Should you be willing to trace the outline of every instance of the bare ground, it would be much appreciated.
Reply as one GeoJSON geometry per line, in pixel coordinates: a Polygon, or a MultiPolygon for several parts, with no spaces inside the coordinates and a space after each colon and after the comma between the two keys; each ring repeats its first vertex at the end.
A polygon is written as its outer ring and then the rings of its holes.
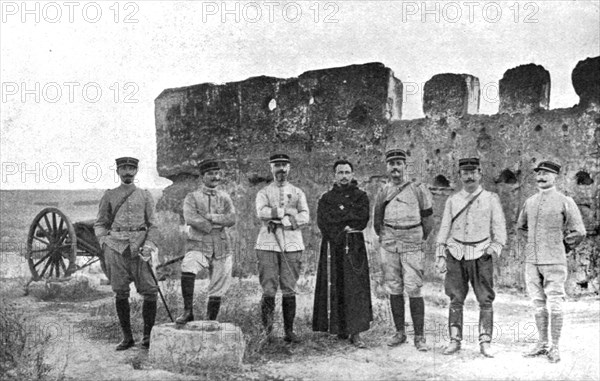
{"type": "MultiPolygon", "coordinates": [[[[117,353],[113,348],[119,340],[118,330],[108,339],[99,338],[81,323],[102,309],[114,308],[109,286],[95,285],[99,292],[95,300],[44,302],[23,294],[24,278],[1,278],[3,302],[10,301],[28,317],[28,328],[32,334],[50,334],[51,338],[46,360],[53,367],[50,377],[71,380],[186,380],[212,378],[263,379],[368,380],[393,379],[412,380],[600,380],[600,300],[595,296],[567,300],[564,305],[565,321],[561,343],[562,362],[551,364],[544,358],[525,359],[520,354],[537,339],[528,299],[524,296],[510,291],[499,291],[495,303],[495,332],[493,346],[496,358],[486,359],[479,354],[477,340],[477,306],[471,294],[465,308],[465,330],[462,350],[455,356],[445,356],[441,354],[447,342],[446,326],[447,300],[440,283],[430,283],[425,286],[427,342],[433,348],[427,353],[417,352],[412,344],[412,327],[408,325],[409,343],[391,349],[384,344],[388,335],[392,333],[386,299],[374,296],[374,310],[381,323],[363,335],[369,349],[356,349],[347,343],[325,334],[311,333],[309,324],[312,307],[312,294],[309,287],[299,295],[298,324],[297,330],[305,339],[302,344],[292,346],[277,342],[270,348],[262,348],[258,354],[261,359],[244,364],[243,369],[227,374],[183,375],[164,371],[148,361],[146,351],[136,348],[117,353]]],[[[256,283],[256,301],[259,294],[259,285],[254,279],[249,284],[256,283]]],[[[198,281],[198,289],[203,289],[203,281],[198,281]]],[[[309,286],[313,280],[309,278],[304,280],[309,286]]]]}

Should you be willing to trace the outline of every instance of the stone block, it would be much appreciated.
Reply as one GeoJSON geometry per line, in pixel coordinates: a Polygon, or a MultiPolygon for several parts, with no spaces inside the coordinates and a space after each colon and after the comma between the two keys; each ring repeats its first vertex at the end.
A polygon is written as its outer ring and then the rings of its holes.
{"type": "Polygon", "coordinates": [[[85,276],[79,275],[75,275],[68,278],[61,278],[45,279],[38,281],[34,281],[29,284],[27,288],[27,293],[41,300],[51,300],[55,299],[66,300],[72,300],[84,297],[95,290],[90,285],[89,279],[85,276]]]}
{"type": "Polygon", "coordinates": [[[550,74],[546,69],[539,65],[531,64],[526,64],[506,71],[499,83],[499,94],[500,100],[499,113],[515,114],[520,113],[527,114],[536,112],[542,109],[546,110],[549,108],[550,96],[550,74]]]}
{"type": "Polygon", "coordinates": [[[572,73],[572,80],[573,86],[580,99],[580,104],[587,105],[590,103],[595,103],[596,105],[600,105],[600,56],[597,57],[589,58],[578,62],[572,73]]]}
{"type": "Polygon", "coordinates": [[[452,116],[457,117],[461,117],[467,114],[477,114],[479,110],[480,98],[480,88],[478,78],[467,74],[451,74],[447,73],[434,76],[424,84],[423,107],[423,111],[426,117],[436,119],[452,116]]]}
{"type": "Polygon", "coordinates": [[[241,366],[246,344],[241,329],[230,323],[221,323],[214,321],[193,321],[178,329],[174,323],[161,324],[154,327],[151,334],[151,343],[149,351],[149,360],[157,367],[168,370],[187,373],[197,367],[218,367],[233,368],[241,366]]]}

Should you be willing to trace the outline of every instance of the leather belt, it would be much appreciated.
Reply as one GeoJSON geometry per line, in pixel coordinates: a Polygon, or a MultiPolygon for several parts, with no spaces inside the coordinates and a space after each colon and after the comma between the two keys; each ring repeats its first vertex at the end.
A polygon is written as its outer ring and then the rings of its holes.
{"type": "Polygon", "coordinates": [[[132,232],[141,231],[145,231],[148,229],[145,227],[135,227],[137,228],[129,227],[114,227],[116,228],[111,228],[112,231],[117,232],[132,232]]]}
{"type": "Polygon", "coordinates": [[[467,242],[461,241],[455,238],[453,238],[455,241],[463,245],[468,246],[476,246],[476,245],[484,242],[488,240],[490,238],[488,237],[487,237],[483,239],[478,241],[471,242],[467,242]]]}
{"type": "Polygon", "coordinates": [[[421,223],[410,225],[405,226],[393,225],[386,223],[384,223],[384,226],[397,230],[409,230],[418,227],[422,225],[422,223],[421,223]]]}

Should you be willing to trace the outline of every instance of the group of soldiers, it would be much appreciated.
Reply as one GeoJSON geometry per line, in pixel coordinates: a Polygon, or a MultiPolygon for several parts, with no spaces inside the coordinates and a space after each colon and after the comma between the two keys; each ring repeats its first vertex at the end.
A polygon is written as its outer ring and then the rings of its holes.
{"type": "MultiPolygon", "coordinates": [[[[481,187],[482,172],[479,159],[472,157],[458,160],[458,170],[463,189],[447,198],[436,240],[436,269],[445,276],[445,293],[450,299],[448,320],[450,343],[442,352],[448,356],[461,350],[464,304],[470,284],[479,304],[479,345],[482,356],[493,357],[490,346],[493,335],[493,266],[507,241],[506,224],[499,196],[481,187]]],[[[368,330],[373,319],[368,258],[363,234],[370,217],[369,197],[357,187],[352,162],[338,159],[333,165],[335,181],[332,188],[319,198],[317,210],[317,223],[322,236],[315,291],[312,329],[332,333],[361,349],[367,346],[359,334],[368,330]]],[[[434,228],[432,195],[426,184],[406,180],[406,151],[394,149],[385,153],[388,181],[376,195],[372,225],[379,238],[379,251],[385,288],[389,298],[395,332],[386,343],[391,347],[406,343],[404,292],[408,296],[416,350],[429,351],[424,332],[425,306],[422,291],[424,274],[425,242],[434,228]]],[[[529,357],[546,355],[551,363],[560,360],[558,345],[563,322],[561,305],[564,298],[567,273],[566,248],[573,247],[585,238],[586,231],[579,211],[573,199],[556,190],[555,184],[561,166],[544,160],[535,169],[538,192],[527,199],[518,217],[517,228],[528,236],[524,254],[527,291],[533,303],[539,339],[535,346],[523,355],[529,357]]],[[[142,347],[148,348],[156,314],[158,288],[152,266],[158,264],[157,231],[154,203],[150,194],[134,185],[133,181],[138,169],[138,160],[129,156],[115,160],[122,185],[105,193],[101,200],[95,231],[104,253],[107,271],[115,296],[116,310],[124,337],[116,350],[125,350],[135,345],[130,324],[129,286],[132,281],[143,298],[142,314],[144,322],[142,347]]],[[[294,331],[297,286],[304,247],[301,227],[309,223],[309,210],[305,193],[288,181],[291,164],[288,154],[274,154],[268,159],[274,181],[257,192],[256,213],[262,224],[255,245],[262,296],[260,304],[261,319],[266,337],[272,339],[276,293],[281,287],[284,341],[295,344],[301,341],[294,331]]],[[[205,268],[209,274],[207,320],[216,320],[224,297],[231,283],[232,246],[227,229],[236,223],[235,207],[229,195],[218,187],[222,178],[222,163],[216,160],[206,160],[200,164],[201,182],[199,188],[186,196],[183,205],[183,216],[188,229],[185,255],[181,267],[181,287],[184,310],[175,322],[180,325],[194,320],[193,298],[196,275],[205,268]]]]}

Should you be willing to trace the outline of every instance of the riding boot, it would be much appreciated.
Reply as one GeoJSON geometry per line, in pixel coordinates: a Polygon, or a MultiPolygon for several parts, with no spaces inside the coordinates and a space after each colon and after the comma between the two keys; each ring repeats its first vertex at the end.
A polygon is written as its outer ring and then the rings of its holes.
{"type": "Polygon", "coordinates": [[[479,331],[480,353],[486,357],[493,358],[490,349],[490,345],[493,334],[493,309],[490,307],[486,308],[480,308],[479,321],[479,331]]]}
{"type": "Polygon", "coordinates": [[[282,308],[284,324],[284,341],[291,343],[298,343],[302,341],[297,336],[293,331],[293,327],[296,311],[296,298],[293,294],[292,296],[282,296],[282,308]]]}
{"type": "Polygon", "coordinates": [[[144,324],[143,332],[142,347],[148,349],[150,345],[150,339],[151,331],[154,325],[156,316],[157,306],[157,301],[155,300],[152,301],[144,300],[142,307],[142,313],[144,324]]]}
{"type": "Polygon", "coordinates": [[[390,304],[392,312],[392,315],[396,331],[394,335],[388,340],[387,345],[390,346],[396,346],[406,342],[407,338],[405,332],[405,310],[404,297],[402,294],[398,295],[393,295],[393,293],[390,297],[390,304]]]}
{"type": "Polygon", "coordinates": [[[217,317],[220,309],[221,301],[221,297],[214,296],[210,296],[207,305],[207,319],[210,320],[217,320],[217,317]]]}
{"type": "Polygon", "coordinates": [[[263,325],[266,334],[269,338],[272,335],[273,327],[274,312],[275,302],[275,296],[269,296],[263,295],[261,302],[261,316],[263,325]]]}
{"type": "Polygon", "coordinates": [[[443,353],[445,355],[450,355],[455,353],[461,349],[462,334],[463,322],[463,311],[462,306],[458,307],[453,307],[451,306],[449,310],[449,316],[448,323],[449,327],[450,343],[443,353]]]}
{"type": "Polygon", "coordinates": [[[181,276],[181,286],[182,294],[184,305],[184,309],[183,314],[176,319],[176,324],[185,324],[190,321],[194,321],[193,308],[194,287],[195,281],[195,276],[193,273],[183,272],[181,276]]]}
{"type": "Polygon", "coordinates": [[[131,347],[135,344],[132,333],[130,321],[130,306],[128,298],[117,298],[115,301],[116,310],[119,321],[123,335],[123,340],[117,345],[116,350],[118,351],[125,350],[131,347]]]}
{"type": "Polygon", "coordinates": [[[410,310],[414,328],[414,344],[418,351],[428,351],[428,346],[427,346],[424,334],[424,318],[425,310],[424,301],[422,297],[415,297],[417,298],[410,297],[409,302],[410,310]]]}

